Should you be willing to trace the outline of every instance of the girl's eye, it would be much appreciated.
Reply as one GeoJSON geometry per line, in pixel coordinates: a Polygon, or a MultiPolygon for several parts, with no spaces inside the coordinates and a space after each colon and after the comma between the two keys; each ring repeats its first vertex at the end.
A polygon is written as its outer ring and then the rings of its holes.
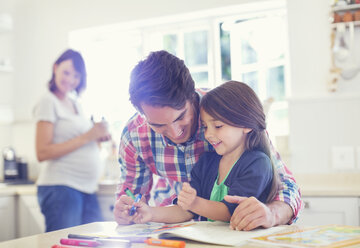
{"type": "Polygon", "coordinates": [[[208,127],[203,125],[202,128],[204,129],[208,129],[206,128],[208,127]]]}
{"type": "Polygon", "coordinates": [[[218,129],[222,127],[224,125],[219,125],[215,126],[216,129],[218,129]]]}

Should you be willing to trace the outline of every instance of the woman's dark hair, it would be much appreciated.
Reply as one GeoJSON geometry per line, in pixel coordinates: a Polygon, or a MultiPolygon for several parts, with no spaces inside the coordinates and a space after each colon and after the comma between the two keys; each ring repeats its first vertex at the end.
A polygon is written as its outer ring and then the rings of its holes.
{"type": "MultiPolygon", "coordinates": [[[[64,61],[68,60],[72,60],[73,64],[74,67],[77,72],[81,74],[80,82],[76,89],[75,90],[78,95],[86,88],[86,72],[85,63],[83,58],[80,53],[71,49],[68,49],[60,55],[60,57],[55,61],[54,65],[58,65],[64,61]]],[[[52,75],[52,76],[48,84],[50,92],[55,92],[57,89],[55,81],[55,75],[53,70],[52,75]]]]}
{"type": "MultiPolygon", "coordinates": [[[[249,86],[244,83],[235,81],[229,81],[215,88],[207,93],[201,100],[200,107],[212,117],[225,123],[232,126],[253,129],[246,135],[245,146],[245,150],[258,150],[264,152],[270,159],[272,162],[269,142],[266,131],[266,120],[262,105],[256,94],[249,86]]],[[[273,200],[279,188],[279,176],[274,167],[273,162],[272,161],[273,173],[273,178],[271,191],[266,201],[269,202],[273,200]]]]}
{"type": "Polygon", "coordinates": [[[171,54],[166,51],[157,51],[155,52],[151,52],[145,60],[139,62],[134,68],[131,73],[129,92],[131,102],[137,110],[143,113],[141,106],[142,103],[152,106],[163,107],[167,106],[175,109],[179,109],[183,108],[188,100],[194,101],[196,95],[194,82],[188,69],[185,65],[184,61],[171,54]]]}

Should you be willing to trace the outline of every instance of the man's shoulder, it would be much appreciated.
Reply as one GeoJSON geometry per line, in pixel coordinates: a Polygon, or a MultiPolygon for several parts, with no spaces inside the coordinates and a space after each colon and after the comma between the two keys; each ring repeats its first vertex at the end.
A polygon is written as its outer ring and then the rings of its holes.
{"type": "Polygon", "coordinates": [[[129,119],[126,125],[126,130],[127,128],[128,132],[141,132],[148,131],[148,125],[144,117],[138,113],[136,113],[129,119]]]}

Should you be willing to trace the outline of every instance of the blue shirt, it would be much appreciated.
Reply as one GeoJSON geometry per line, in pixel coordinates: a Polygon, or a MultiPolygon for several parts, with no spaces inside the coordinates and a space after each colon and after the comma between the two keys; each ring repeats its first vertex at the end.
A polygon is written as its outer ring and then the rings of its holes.
{"type": "MultiPolygon", "coordinates": [[[[271,161],[267,155],[260,151],[245,151],[235,165],[234,165],[224,183],[228,188],[228,195],[233,195],[249,197],[253,196],[263,203],[265,203],[270,192],[273,178],[273,173],[271,161]]],[[[197,196],[207,199],[209,199],[216,179],[218,175],[219,164],[222,156],[218,155],[216,152],[206,152],[201,157],[191,172],[191,180],[190,184],[197,192],[197,196]]],[[[232,215],[238,204],[231,204],[222,199],[222,201],[228,208],[230,215],[232,215]]],[[[201,220],[205,220],[207,219],[201,216],[201,220]]],[[[196,214],[194,218],[198,218],[196,214]]]]}

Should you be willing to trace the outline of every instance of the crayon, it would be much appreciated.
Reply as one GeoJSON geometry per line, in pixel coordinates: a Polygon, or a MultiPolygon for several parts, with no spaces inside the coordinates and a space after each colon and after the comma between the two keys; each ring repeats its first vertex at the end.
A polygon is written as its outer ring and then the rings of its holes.
{"type": "MultiPolygon", "coordinates": [[[[136,206],[132,205],[132,206],[129,212],[129,216],[133,216],[135,214],[136,210],[136,206]]],[[[141,194],[138,194],[135,199],[134,202],[135,203],[139,202],[142,196],[141,194]]]]}
{"type": "Polygon", "coordinates": [[[135,197],[133,193],[127,188],[125,189],[125,193],[129,196],[134,200],[135,200],[135,197]]]}
{"type": "Polygon", "coordinates": [[[172,240],[158,239],[150,238],[145,241],[148,245],[160,246],[167,247],[179,248],[183,248],[187,245],[186,244],[184,241],[172,240]]]}

